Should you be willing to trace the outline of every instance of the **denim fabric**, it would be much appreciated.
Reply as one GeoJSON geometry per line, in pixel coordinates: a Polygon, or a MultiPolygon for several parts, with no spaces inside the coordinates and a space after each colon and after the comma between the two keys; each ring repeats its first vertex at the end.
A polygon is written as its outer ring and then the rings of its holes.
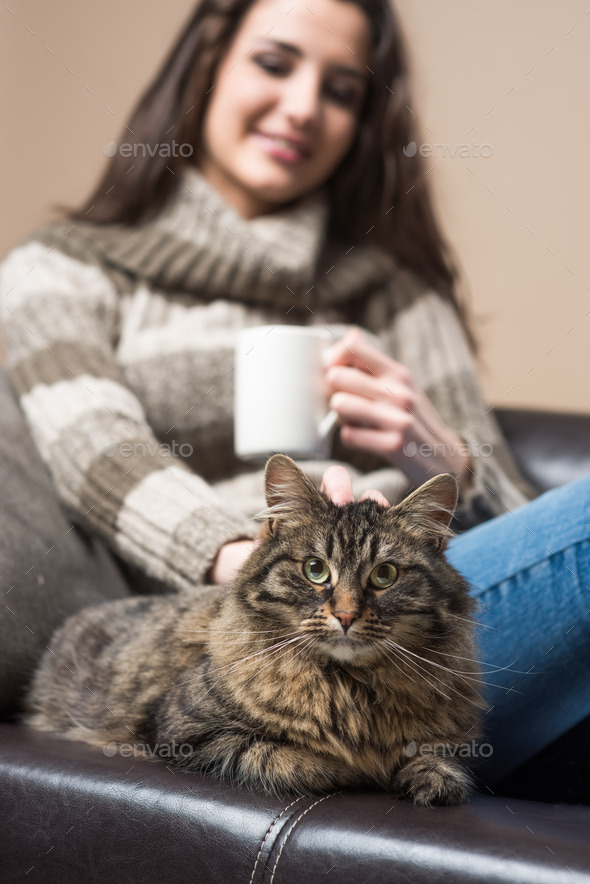
{"type": "MultiPolygon", "coordinates": [[[[527,504],[451,539],[446,557],[468,581],[479,604],[477,636],[483,669],[481,692],[492,708],[486,713],[484,739],[494,750],[487,758],[475,757],[471,766],[484,785],[495,783],[590,714],[590,476],[544,494],[527,504]]],[[[460,659],[453,666],[460,670],[460,659]]]]}

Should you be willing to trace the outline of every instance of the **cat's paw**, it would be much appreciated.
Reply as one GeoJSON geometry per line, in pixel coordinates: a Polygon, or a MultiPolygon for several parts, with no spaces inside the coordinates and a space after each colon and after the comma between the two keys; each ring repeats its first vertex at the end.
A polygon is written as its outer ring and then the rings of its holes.
{"type": "Polygon", "coordinates": [[[425,806],[458,805],[464,803],[467,799],[471,784],[470,778],[458,764],[445,758],[432,757],[415,759],[403,767],[393,779],[393,789],[396,794],[416,804],[425,806]]]}

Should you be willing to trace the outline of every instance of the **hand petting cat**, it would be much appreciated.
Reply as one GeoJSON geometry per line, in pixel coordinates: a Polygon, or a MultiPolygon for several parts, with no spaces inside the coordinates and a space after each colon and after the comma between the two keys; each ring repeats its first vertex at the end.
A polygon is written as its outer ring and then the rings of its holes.
{"type": "Polygon", "coordinates": [[[326,356],[326,378],[331,407],[339,416],[341,441],[347,446],[376,454],[400,469],[414,482],[420,484],[437,473],[452,472],[461,486],[469,481],[469,458],[461,453],[462,441],[442,420],[427,396],[417,387],[408,369],[379,350],[366,339],[360,329],[355,327],[349,330],[341,341],[331,347],[326,356]],[[430,451],[437,446],[446,453],[427,457],[420,454],[421,448],[426,443],[430,451]],[[408,457],[403,452],[410,442],[416,445],[416,456],[408,457]]]}
{"type": "MultiPolygon", "coordinates": [[[[210,571],[210,582],[216,584],[227,584],[232,580],[253,551],[259,544],[259,539],[247,539],[228,543],[221,547],[210,571]]],[[[332,466],[324,473],[320,490],[328,496],[334,503],[339,505],[349,503],[354,501],[351,476],[344,466],[332,466]]],[[[379,490],[366,490],[358,500],[372,499],[383,506],[387,507],[391,505],[379,490]]]]}
{"type": "MultiPolygon", "coordinates": [[[[340,505],[354,502],[354,496],[352,486],[352,477],[348,470],[343,466],[335,465],[326,470],[323,476],[320,490],[330,498],[335,504],[340,505]]],[[[380,491],[373,489],[365,491],[359,498],[359,501],[370,499],[385,507],[389,507],[390,503],[380,491]]]]}

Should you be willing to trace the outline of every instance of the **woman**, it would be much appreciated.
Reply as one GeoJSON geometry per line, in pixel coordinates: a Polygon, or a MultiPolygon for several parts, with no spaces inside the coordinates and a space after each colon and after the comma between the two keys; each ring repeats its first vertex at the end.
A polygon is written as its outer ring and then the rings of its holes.
{"type": "Polygon", "coordinates": [[[257,530],[249,517],[262,506],[261,471],[239,464],[232,451],[232,360],[236,331],[247,325],[286,323],[354,326],[331,351],[326,377],[341,427],[332,462],[305,465],[337,503],[365,493],[392,502],[435,473],[451,471],[459,478],[460,497],[449,556],[470,581],[483,604],[482,655],[488,669],[511,666],[502,688],[490,688],[489,742],[494,748],[484,776],[492,783],[590,712],[582,662],[582,626],[564,642],[561,634],[585,612],[584,586],[590,585],[588,539],[580,501],[589,495],[588,482],[548,495],[510,515],[533,494],[520,477],[479,391],[469,346],[472,339],[456,294],[456,275],[433,212],[419,155],[406,158],[402,146],[416,139],[400,28],[387,0],[314,0],[313,8],[291,7],[275,0],[203,0],[125,129],[125,139],[95,192],[78,212],[37,232],[8,256],[2,268],[8,362],[28,421],[64,504],[87,531],[100,535],[126,564],[135,585],[168,590],[228,581],[249,554],[257,530]],[[526,674],[553,644],[550,675],[526,674]],[[578,553],[576,586],[564,568],[574,570],[573,549],[578,553]],[[559,531],[550,526],[554,509],[560,511],[559,531]],[[569,691],[551,691],[567,678],[569,691]]]}

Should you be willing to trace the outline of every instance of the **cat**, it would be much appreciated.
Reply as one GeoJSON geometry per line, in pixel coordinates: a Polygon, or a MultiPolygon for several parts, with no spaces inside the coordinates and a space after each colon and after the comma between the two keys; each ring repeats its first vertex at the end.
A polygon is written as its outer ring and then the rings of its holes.
{"type": "Polygon", "coordinates": [[[466,582],[443,555],[457,498],[457,482],[450,473],[436,476],[396,505],[388,508],[370,499],[338,506],[322,494],[291,459],[278,453],[269,459],[265,473],[266,501],[260,541],[229,587],[212,586],[176,594],[126,599],[87,608],[74,615],[55,633],[35,675],[28,698],[26,720],[31,727],[102,747],[139,747],[140,752],[272,793],[318,793],[350,787],[379,787],[421,805],[456,804],[466,801],[471,783],[457,746],[478,737],[484,704],[478,693],[471,600],[466,582]]]}

